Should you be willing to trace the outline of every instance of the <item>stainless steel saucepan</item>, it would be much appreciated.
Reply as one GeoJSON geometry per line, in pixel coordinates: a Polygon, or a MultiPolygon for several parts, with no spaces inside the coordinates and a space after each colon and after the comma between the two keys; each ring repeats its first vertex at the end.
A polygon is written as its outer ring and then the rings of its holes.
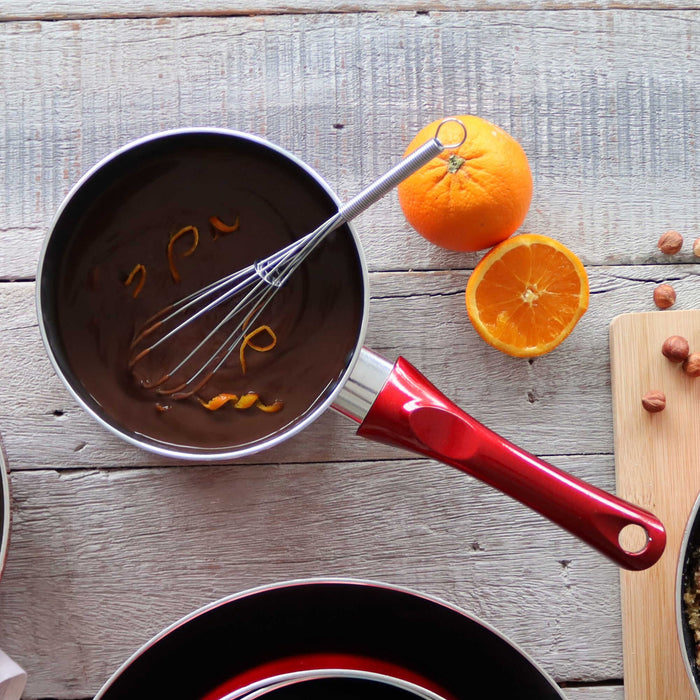
{"type": "MultiPolygon", "coordinates": [[[[76,324],[61,311],[57,299],[70,292],[78,304],[89,305],[87,289],[69,285],[80,272],[78,252],[103,237],[112,257],[126,246],[143,251],[148,243],[148,230],[155,227],[149,208],[165,223],[191,218],[198,209],[227,206],[236,187],[244,204],[265,198],[272,217],[288,223],[297,238],[314,227],[298,218],[316,207],[315,222],[323,221],[339,204],[331,189],[310,167],[282,149],[257,137],[227,130],[197,129],[160,133],[125,146],[99,163],[78,182],[60,207],[43,248],[37,279],[37,299],[40,328],[51,362],[77,401],[102,425],[129,442],[159,454],[193,460],[231,460],[274,446],[301,431],[330,406],[356,423],[358,435],[392,444],[441,461],[480,479],[533,508],[624,567],[643,570],[657,562],[665,546],[665,528],[654,515],[562,471],[501,438],[451,402],[402,357],[391,363],[363,346],[369,296],[367,271],[357,233],[351,225],[339,230],[315,252],[328,263],[316,269],[345,271],[354,284],[351,298],[344,298],[340,311],[351,305],[358,311],[343,327],[332,327],[334,312],[313,328],[320,334],[307,342],[308,353],[315,343],[333,351],[336,337],[341,345],[337,360],[320,380],[318,392],[295,411],[272,418],[270,433],[213,445],[193,444],[192,420],[184,420],[168,439],[153,436],[150,426],[162,418],[143,413],[142,423],[134,424],[130,410],[118,417],[104,394],[118,372],[98,371],[103,355],[109,358],[113,343],[98,339],[91,355],[83,342],[71,356],[66,327],[76,324]],[[628,551],[620,544],[620,532],[631,526],[644,530],[646,542],[640,551],[628,551]],[[283,186],[277,184],[281,172],[287,175],[283,186]]],[[[300,294],[325,295],[310,273],[303,282],[300,294]]],[[[279,372],[279,382],[287,381],[294,371],[279,372]]],[[[271,375],[276,369],[272,358],[264,371],[271,375]]],[[[86,315],[85,326],[101,321],[86,315]]],[[[104,259],[102,269],[108,269],[110,260],[104,259]]]]}

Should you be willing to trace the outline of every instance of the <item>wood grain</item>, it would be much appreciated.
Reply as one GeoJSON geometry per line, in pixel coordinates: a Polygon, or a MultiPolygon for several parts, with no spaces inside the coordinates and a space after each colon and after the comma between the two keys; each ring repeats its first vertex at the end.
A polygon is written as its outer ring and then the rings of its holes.
{"type": "MultiPolygon", "coordinates": [[[[520,140],[530,157],[536,191],[523,230],[554,235],[592,265],[659,262],[664,259],[654,245],[662,231],[677,227],[691,240],[699,235],[700,207],[700,154],[693,141],[700,128],[697,90],[699,14],[691,12],[619,11],[581,12],[357,13],[0,23],[0,123],[4,124],[0,154],[0,279],[31,279],[44,235],[66,191],[99,159],[132,139],[164,129],[197,125],[229,127],[266,136],[314,166],[344,200],[355,194],[397,160],[419,127],[446,114],[471,112],[498,123],[520,140]]],[[[469,269],[481,256],[444,252],[416,235],[405,222],[393,193],[356,221],[372,270],[469,269]]],[[[688,247],[678,260],[692,261],[688,247]]]]}
{"type": "MultiPolygon", "coordinates": [[[[589,270],[592,293],[590,308],[569,338],[550,354],[531,361],[508,357],[487,345],[477,336],[466,315],[462,293],[469,273],[457,272],[371,274],[369,327],[366,344],[392,361],[402,354],[446,394],[476,418],[529,451],[542,455],[613,453],[608,341],[602,331],[618,313],[653,309],[652,290],[660,279],[671,280],[678,293],[677,308],[700,306],[699,268],[685,265],[599,268],[589,270]]],[[[79,408],[55,374],[41,343],[35,312],[33,283],[0,284],[0,345],[4,359],[0,366],[0,425],[4,431],[8,460],[11,469],[137,466],[165,464],[165,460],[129,446],[100,427],[79,408]]],[[[270,451],[247,458],[245,462],[333,461],[400,458],[398,450],[356,438],[353,423],[330,411],[300,435],[270,451]]]]}
{"type": "Polygon", "coordinates": [[[677,309],[700,307],[697,267],[688,245],[699,233],[698,71],[700,12],[682,0],[458,0],[432,3],[386,0],[371,7],[342,0],[225,0],[55,1],[4,0],[0,14],[0,281],[0,424],[12,472],[14,529],[7,569],[0,588],[0,646],[30,671],[26,698],[86,699],[144,640],[195,607],[246,587],[298,576],[351,575],[378,578],[425,590],[475,612],[520,643],[564,685],[571,700],[622,700],[622,632],[617,570],[591,550],[513,501],[448,468],[355,438],[351,424],[330,412],[297,438],[244,464],[217,467],[174,464],[127,446],[84,416],[56,377],[41,346],[33,302],[37,257],[50,222],[67,191],[97,160],[135,137],[173,127],[209,125],[240,129],[270,138],[313,165],[346,200],[395,161],[420,125],[449,113],[474,112],[505,127],[524,144],[535,177],[535,197],[523,230],[547,233],[567,244],[587,262],[592,284],[591,308],[564,346],[532,362],[505,357],[483,344],[468,324],[461,294],[479,256],[435,249],[409,229],[392,194],[356,221],[370,267],[372,300],[367,345],[392,359],[402,353],[460,405],[511,440],[604,488],[614,489],[612,414],[607,329],[615,314],[653,309],[650,292],[659,281],[671,281],[678,290],[677,309]],[[668,228],[678,228],[688,239],[683,253],[669,260],[655,249],[657,237],[668,228]]]}
{"type": "Polygon", "coordinates": [[[564,686],[566,697],[570,700],[623,700],[624,696],[624,688],[620,685],[603,685],[592,687],[570,687],[564,686]]]}
{"type": "Polygon", "coordinates": [[[426,14],[438,11],[517,10],[617,9],[621,8],[654,10],[673,9],[686,9],[689,5],[682,0],[537,0],[384,0],[372,4],[371,8],[362,3],[345,0],[306,0],[281,2],[277,0],[203,0],[195,4],[181,0],[142,0],[136,5],[128,0],[115,0],[107,7],[98,0],[54,0],[47,6],[41,6],[31,0],[6,0],[0,12],[0,20],[65,19],[119,17],[171,17],[184,16],[272,14],[347,13],[411,11],[426,14]]]}
{"type": "MultiPolygon", "coordinates": [[[[31,697],[85,697],[131,652],[162,627],[202,603],[258,583],[309,575],[357,575],[404,583],[447,598],[487,618],[522,644],[560,680],[601,681],[622,676],[618,570],[586,547],[516,503],[461,474],[427,460],[400,461],[401,452],[354,438],[351,424],[330,413],[298,439],[256,458],[259,465],[222,467],[180,466],[123,445],[84,415],[61,386],[43,352],[36,325],[33,283],[0,284],[0,342],[5,360],[0,366],[0,421],[12,474],[15,522],[10,561],[0,589],[0,610],[23,612],[0,616],[2,647],[34,669],[31,697]],[[60,630],[66,640],[57,655],[54,641],[60,630]],[[59,605],[51,591],[63,591],[59,605]],[[83,670],[72,670],[79,655],[83,670]]],[[[599,333],[619,311],[653,307],[650,293],[659,277],[674,280],[680,304],[699,304],[700,289],[690,265],[591,269],[592,307],[562,348],[532,362],[509,358],[484,345],[469,326],[463,308],[464,272],[371,274],[370,344],[383,353],[402,352],[487,424],[495,422],[507,436],[604,489],[613,490],[612,437],[607,339],[599,333]],[[473,381],[476,366],[482,381],[473,381]]]]}
{"type": "Polygon", "coordinates": [[[618,493],[651,510],[661,519],[667,529],[667,548],[658,564],[639,574],[621,573],[625,678],[626,695],[633,700],[656,700],[663,697],[685,700],[694,698],[683,664],[676,630],[675,607],[676,570],[683,533],[700,485],[697,456],[700,452],[700,435],[695,428],[700,420],[700,383],[686,375],[678,364],[671,363],[659,351],[668,335],[685,336],[693,349],[700,348],[700,309],[662,313],[628,314],[614,320],[610,332],[615,451],[618,493]],[[667,398],[666,410],[650,415],[641,406],[641,397],[650,389],[662,390],[667,398]]]}
{"type": "MultiPolygon", "coordinates": [[[[436,467],[422,459],[387,462],[340,463],[104,470],[36,470],[11,473],[13,504],[13,537],[0,592],[0,637],[4,650],[29,671],[27,697],[90,698],[122,661],[160,629],[207,602],[261,584],[310,576],[354,576],[407,585],[455,603],[500,628],[558,679],[594,682],[621,677],[619,592],[616,566],[524,507],[447,467],[436,467]]],[[[563,459],[564,466],[610,488],[612,475],[609,457],[563,459]]]]}

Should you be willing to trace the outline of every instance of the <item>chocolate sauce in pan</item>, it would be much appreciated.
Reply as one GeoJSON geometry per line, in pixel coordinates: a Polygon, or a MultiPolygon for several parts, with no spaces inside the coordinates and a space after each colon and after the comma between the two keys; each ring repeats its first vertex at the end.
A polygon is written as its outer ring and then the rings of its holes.
{"type": "MultiPolygon", "coordinates": [[[[362,269],[350,234],[344,228],[331,235],[286,285],[255,325],[266,323],[277,333],[277,346],[266,354],[246,349],[247,373],[241,373],[238,351],[198,394],[204,401],[221,392],[241,394],[254,390],[266,404],[281,399],[285,407],[277,413],[264,413],[258,409],[236,410],[230,404],[213,413],[204,409],[196,398],[174,401],[143,387],[143,378],[155,380],[215,323],[209,315],[193,324],[192,330],[168,342],[165,353],[158,351],[129,371],[130,343],[136,330],[149,316],[175,300],[278,249],[316,227],[336,209],[307,173],[273,152],[235,137],[210,134],[171,139],[133,152],[110,166],[109,184],[94,182],[88,208],[69,224],[72,228],[57,276],[56,312],[67,363],[90,395],[121,428],[168,445],[231,449],[259,440],[297,421],[316,405],[345,369],[357,343],[363,309],[362,269]],[[189,224],[199,227],[200,243],[192,256],[182,257],[193,241],[187,234],[175,244],[175,263],[182,279],[178,285],[173,281],[167,259],[168,240],[174,232],[189,224]],[[146,267],[146,281],[137,298],[132,297],[134,286],[123,285],[128,273],[139,263],[146,267]],[[239,217],[239,230],[216,236],[208,218],[215,215],[228,224],[239,217]]],[[[256,342],[265,345],[270,338],[262,334],[256,342]]]]}

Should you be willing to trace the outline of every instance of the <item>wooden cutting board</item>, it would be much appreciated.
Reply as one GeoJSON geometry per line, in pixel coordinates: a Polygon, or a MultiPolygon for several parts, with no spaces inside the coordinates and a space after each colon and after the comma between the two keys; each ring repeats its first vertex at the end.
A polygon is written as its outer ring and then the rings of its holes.
{"type": "Polygon", "coordinates": [[[663,342],[669,335],[681,335],[689,340],[691,352],[700,350],[700,310],[624,314],[614,319],[610,327],[610,342],[617,491],[619,495],[648,509],[660,518],[667,530],[667,547],[659,562],[649,570],[641,572],[622,571],[621,582],[625,694],[629,700],[693,700],[694,696],[684,668],[676,630],[675,605],[675,583],[678,558],[686,523],[700,487],[700,379],[686,376],[680,365],[670,362],[660,353],[663,342]],[[641,406],[641,397],[651,389],[663,390],[667,399],[665,411],[649,414],[641,406]]]}

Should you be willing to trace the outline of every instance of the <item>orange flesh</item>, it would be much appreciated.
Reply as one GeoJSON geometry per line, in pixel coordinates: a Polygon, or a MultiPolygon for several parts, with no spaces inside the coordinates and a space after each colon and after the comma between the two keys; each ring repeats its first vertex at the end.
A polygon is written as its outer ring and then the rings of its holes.
{"type": "Polygon", "coordinates": [[[587,307],[589,291],[585,269],[572,253],[559,244],[553,245],[546,239],[540,243],[537,236],[524,235],[501,244],[507,249],[500,255],[498,248],[484,258],[473,274],[474,278],[468,286],[467,301],[468,310],[477,330],[487,342],[510,354],[528,356],[546,353],[560,343],[570,332],[587,307]]]}

